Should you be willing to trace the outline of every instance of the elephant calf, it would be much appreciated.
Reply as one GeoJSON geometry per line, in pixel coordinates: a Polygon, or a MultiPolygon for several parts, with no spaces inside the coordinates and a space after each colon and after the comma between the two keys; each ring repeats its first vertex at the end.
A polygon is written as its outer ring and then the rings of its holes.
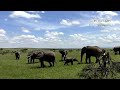
{"type": "Polygon", "coordinates": [[[74,60],[75,61],[79,62],[78,61],[76,58],[66,57],[65,56],[64,62],[65,60],[64,65],[68,64],[67,65],[69,64],[67,63],[71,63],[72,66],[73,64],[74,60]]]}

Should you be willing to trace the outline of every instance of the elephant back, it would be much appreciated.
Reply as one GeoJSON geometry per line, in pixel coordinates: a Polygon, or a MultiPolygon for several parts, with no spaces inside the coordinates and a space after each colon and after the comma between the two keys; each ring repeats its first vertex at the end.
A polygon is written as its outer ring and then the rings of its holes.
{"type": "Polygon", "coordinates": [[[112,49],[115,50],[120,49],[120,46],[117,46],[112,49]]]}
{"type": "Polygon", "coordinates": [[[28,57],[41,57],[43,55],[43,51],[36,51],[38,50],[34,51],[36,50],[32,51],[28,53],[28,57]]]}
{"type": "Polygon", "coordinates": [[[47,51],[43,52],[45,56],[55,56],[55,53],[52,51],[47,51]]]}
{"type": "Polygon", "coordinates": [[[101,53],[102,54],[106,51],[104,49],[97,46],[87,46],[87,51],[92,51],[97,53],[95,54],[100,54],[101,53]]]}

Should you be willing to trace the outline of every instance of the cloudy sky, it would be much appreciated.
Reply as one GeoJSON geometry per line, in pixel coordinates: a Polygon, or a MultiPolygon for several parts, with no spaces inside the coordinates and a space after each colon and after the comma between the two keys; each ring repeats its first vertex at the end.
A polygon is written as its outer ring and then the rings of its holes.
{"type": "Polygon", "coordinates": [[[118,11],[0,11],[0,48],[20,48],[24,47],[33,48],[81,48],[81,47],[89,45],[94,46],[92,45],[103,47],[110,47],[119,46],[120,44],[120,12],[118,11]]]}

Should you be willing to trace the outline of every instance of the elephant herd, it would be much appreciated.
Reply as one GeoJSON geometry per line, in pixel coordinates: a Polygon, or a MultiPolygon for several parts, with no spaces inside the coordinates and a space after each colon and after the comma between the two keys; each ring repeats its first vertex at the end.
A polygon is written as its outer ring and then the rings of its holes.
{"type": "MultiPolygon", "coordinates": [[[[59,52],[61,55],[61,60],[65,61],[64,62],[64,66],[65,65],[69,63],[71,63],[72,66],[73,64],[73,62],[76,61],[79,63],[77,64],[81,64],[82,62],[83,55],[86,54],[86,63],[92,63],[91,62],[91,56],[95,57],[96,59],[96,63],[98,63],[98,61],[100,65],[100,61],[102,59],[104,63],[105,66],[107,62],[109,62],[110,59],[108,59],[109,55],[110,57],[109,52],[106,53],[105,49],[101,48],[97,46],[85,46],[87,47],[83,47],[81,50],[81,58],[79,62],[76,58],[71,57],[67,57],[68,53],[68,51],[66,50],[59,50],[59,52]],[[88,61],[89,59],[89,62],[88,61]]],[[[55,52],[51,51],[44,51],[40,50],[42,51],[33,51],[30,53],[28,53],[28,63],[34,63],[35,58],[36,59],[40,59],[39,60],[41,64],[41,67],[45,67],[44,61],[48,62],[51,68],[51,66],[54,66],[54,64],[56,61],[55,52]]],[[[114,47],[113,49],[115,53],[115,55],[118,50],[120,55],[120,47],[114,47]]]]}

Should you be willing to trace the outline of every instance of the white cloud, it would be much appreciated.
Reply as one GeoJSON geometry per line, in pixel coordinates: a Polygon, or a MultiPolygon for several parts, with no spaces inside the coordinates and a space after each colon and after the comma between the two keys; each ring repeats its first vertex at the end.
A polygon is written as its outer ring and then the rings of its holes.
{"type": "Polygon", "coordinates": [[[116,12],[110,11],[97,11],[97,13],[101,16],[108,15],[113,16],[117,16],[118,14],[116,12]]]}
{"type": "Polygon", "coordinates": [[[6,18],[3,20],[8,21],[8,19],[6,18]]]}
{"type": "Polygon", "coordinates": [[[109,11],[97,11],[92,13],[91,11],[88,15],[88,12],[84,12],[80,14],[83,18],[80,19],[82,20],[79,20],[81,24],[80,23],[80,27],[92,26],[96,27],[97,26],[103,26],[101,27],[106,26],[112,26],[118,24],[120,24],[120,21],[118,20],[113,19],[113,17],[118,16],[118,13],[117,12],[109,11]]]}
{"type": "Polygon", "coordinates": [[[6,35],[6,31],[4,29],[0,29],[0,44],[2,42],[3,43],[8,41],[8,39],[6,35]]]}
{"type": "Polygon", "coordinates": [[[65,34],[62,32],[56,32],[46,31],[44,35],[40,37],[37,37],[33,35],[22,35],[16,36],[12,38],[11,38],[9,42],[12,47],[14,45],[16,47],[34,47],[49,48],[54,48],[59,47],[64,44],[62,42],[62,36],[65,34]]]}
{"type": "Polygon", "coordinates": [[[86,38],[81,34],[74,34],[69,36],[71,37],[71,38],[75,40],[78,40],[83,41],[88,39],[86,38]]]}
{"type": "Polygon", "coordinates": [[[65,35],[64,34],[63,32],[54,32],[46,31],[44,35],[40,37],[37,37],[33,35],[22,35],[16,36],[12,38],[11,37],[10,43],[13,44],[17,44],[15,45],[20,46],[22,43],[23,46],[26,45],[24,46],[28,45],[32,47],[34,46],[32,45],[38,46],[36,45],[41,45],[39,46],[44,45],[41,47],[48,46],[49,48],[50,45],[54,46],[56,42],[57,43],[60,42],[62,38],[61,39],[61,35],[65,35]]]}
{"type": "Polygon", "coordinates": [[[0,29],[0,36],[4,36],[6,33],[7,32],[3,29],[0,29]]]}
{"type": "Polygon", "coordinates": [[[102,42],[105,43],[120,43],[120,36],[116,34],[111,34],[107,35],[105,37],[105,35],[102,37],[97,38],[102,42]]]}
{"type": "Polygon", "coordinates": [[[115,25],[120,24],[120,21],[118,20],[113,19],[114,16],[118,16],[119,15],[115,12],[109,11],[97,11],[97,13],[96,11],[97,15],[95,14],[94,16],[90,21],[89,25],[92,26],[111,26],[115,25]]]}
{"type": "Polygon", "coordinates": [[[24,44],[29,43],[38,43],[38,39],[33,35],[19,35],[21,36],[16,36],[11,39],[10,43],[26,43],[24,44]]]}
{"type": "Polygon", "coordinates": [[[42,21],[40,22],[37,20],[28,21],[26,20],[16,20],[17,23],[25,26],[26,27],[28,27],[32,29],[33,30],[56,30],[61,28],[65,28],[65,26],[61,26],[55,23],[43,22],[42,21]]]}
{"type": "Polygon", "coordinates": [[[45,11],[41,11],[41,13],[45,13],[45,11]]]}
{"type": "Polygon", "coordinates": [[[29,33],[31,32],[27,29],[23,27],[21,29],[23,30],[21,31],[25,33],[29,33]]]}
{"type": "Polygon", "coordinates": [[[89,25],[96,26],[110,26],[119,25],[120,23],[120,21],[116,20],[110,20],[104,19],[98,18],[100,19],[93,19],[91,20],[91,24],[89,25]]]}
{"type": "Polygon", "coordinates": [[[79,47],[88,46],[86,45],[90,46],[88,45],[92,46],[90,45],[94,46],[95,44],[95,46],[106,47],[107,46],[108,47],[112,47],[114,45],[119,45],[120,41],[120,37],[118,32],[117,34],[114,33],[109,34],[101,33],[95,33],[97,34],[89,33],[84,33],[82,34],[79,33],[75,34],[69,35],[70,37],[71,38],[67,39],[67,43],[71,45],[69,46],[73,46],[78,48],[79,47]]]}
{"type": "Polygon", "coordinates": [[[50,32],[51,31],[46,31],[45,35],[44,36],[45,40],[52,42],[55,41],[61,41],[61,40],[60,36],[65,34],[62,32],[55,32],[57,31],[53,32],[52,31],[50,32]]]}
{"type": "Polygon", "coordinates": [[[27,11],[25,12],[34,13],[40,13],[40,11],[27,11]]]}
{"type": "Polygon", "coordinates": [[[41,16],[40,15],[35,13],[36,14],[32,13],[31,13],[23,11],[13,11],[9,16],[9,17],[14,18],[19,18],[20,17],[29,19],[32,18],[41,18],[41,16]]]}
{"type": "Polygon", "coordinates": [[[111,27],[104,27],[101,31],[100,29],[101,32],[112,33],[116,33],[120,31],[120,27],[118,26],[111,26],[113,27],[109,26],[111,27]]]}
{"type": "Polygon", "coordinates": [[[75,20],[72,21],[68,20],[62,19],[60,23],[60,24],[68,26],[77,25],[81,24],[80,23],[79,21],[75,20]]]}
{"type": "Polygon", "coordinates": [[[45,13],[45,11],[27,11],[25,12],[34,13],[45,13]]]}

